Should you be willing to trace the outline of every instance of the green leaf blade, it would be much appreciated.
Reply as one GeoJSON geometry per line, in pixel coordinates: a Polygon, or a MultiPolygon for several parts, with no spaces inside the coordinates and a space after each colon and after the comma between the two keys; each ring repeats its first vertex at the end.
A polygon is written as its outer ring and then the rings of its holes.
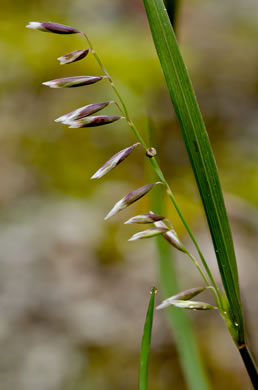
{"type": "Polygon", "coordinates": [[[194,92],[169,19],[164,4],[163,0],[143,0],[148,18],[153,38],[160,61],[174,108],[180,124],[180,126],[197,183],[204,207],[210,231],[224,288],[229,302],[231,315],[232,319],[232,323],[237,324],[237,338],[236,342],[240,343],[244,341],[244,329],[239,285],[237,267],[232,237],[224,202],[215,161],[205,127],[194,92]]]}
{"type": "Polygon", "coordinates": [[[145,321],[144,329],[142,339],[140,358],[139,375],[138,386],[138,390],[147,390],[148,376],[148,366],[150,350],[152,330],[153,318],[155,300],[156,288],[153,288],[151,294],[145,321]]]}

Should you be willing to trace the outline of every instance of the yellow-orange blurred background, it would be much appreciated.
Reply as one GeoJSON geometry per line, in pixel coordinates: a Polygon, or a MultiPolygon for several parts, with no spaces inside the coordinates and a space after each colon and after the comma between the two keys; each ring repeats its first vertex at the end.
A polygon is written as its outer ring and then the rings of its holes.
{"type": "MultiPolygon", "coordinates": [[[[69,129],[53,121],[57,117],[78,107],[91,103],[113,100],[114,96],[106,79],[95,85],[72,89],[48,89],[42,82],[60,77],[79,74],[96,75],[102,74],[92,56],[72,65],[60,66],[56,58],[73,50],[85,48],[85,43],[79,35],[63,36],[34,31],[24,28],[29,21],[53,21],[70,25],[87,33],[124,98],[133,119],[144,136],[150,119],[161,165],[218,281],[219,276],[199,197],[181,135],[169,98],[152,41],[141,0],[54,0],[15,0],[1,3],[1,28],[0,185],[0,386],[1,390],[115,390],[136,388],[140,342],[150,287],[158,284],[158,263],[154,239],[129,244],[127,240],[138,228],[123,225],[124,221],[137,213],[148,212],[151,200],[147,197],[106,223],[103,219],[114,203],[128,192],[146,183],[149,175],[149,166],[142,150],[136,150],[123,164],[99,181],[91,181],[90,177],[111,155],[136,141],[125,121],[90,129],[69,129]]],[[[257,261],[258,199],[257,133],[258,123],[258,3],[254,0],[229,0],[225,2],[192,0],[183,2],[179,13],[178,35],[183,54],[195,88],[216,158],[235,240],[243,299],[250,342],[254,351],[258,355],[257,261]]],[[[251,389],[240,358],[216,311],[191,315],[203,358],[214,389],[251,389]]],[[[173,338],[162,311],[155,314],[149,390],[186,389],[173,338]]],[[[182,289],[202,284],[196,271],[182,255],[174,254],[182,289]]],[[[185,244],[192,247],[172,206],[168,203],[168,215],[185,244]]],[[[115,107],[109,107],[106,113],[117,114],[115,107]]]]}

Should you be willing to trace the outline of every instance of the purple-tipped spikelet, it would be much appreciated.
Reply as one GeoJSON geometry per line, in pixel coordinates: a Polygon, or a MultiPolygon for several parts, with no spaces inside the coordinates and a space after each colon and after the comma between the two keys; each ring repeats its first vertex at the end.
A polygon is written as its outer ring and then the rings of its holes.
{"type": "Polygon", "coordinates": [[[162,216],[157,214],[151,213],[148,214],[143,214],[135,216],[123,223],[126,224],[145,224],[152,223],[163,220],[166,218],[162,216]]]}
{"type": "Polygon", "coordinates": [[[130,205],[136,201],[141,198],[150,191],[153,187],[154,186],[158,184],[163,184],[160,182],[156,182],[154,183],[148,184],[141,187],[133,191],[128,194],[123,198],[117,202],[110,212],[109,212],[105,218],[106,221],[108,219],[120,211],[126,208],[130,205]]]}
{"type": "Polygon", "coordinates": [[[79,108],[60,117],[55,120],[57,122],[61,122],[64,124],[68,124],[70,120],[71,121],[75,121],[76,120],[81,119],[89,115],[91,115],[103,109],[113,102],[111,100],[110,102],[91,104],[87,105],[79,108]]]}
{"type": "Polygon", "coordinates": [[[186,251],[184,247],[179,239],[177,234],[174,229],[170,229],[170,230],[162,236],[173,246],[179,250],[185,253],[186,251]]]}
{"type": "Polygon", "coordinates": [[[57,58],[59,60],[60,64],[60,65],[69,64],[76,62],[86,57],[89,52],[89,49],[84,49],[86,50],[79,50],[73,51],[62,56],[57,58]]]}
{"type": "Polygon", "coordinates": [[[191,310],[206,310],[217,309],[217,308],[209,304],[202,302],[191,301],[177,300],[171,299],[169,303],[169,305],[164,305],[165,300],[164,302],[163,302],[158,306],[157,306],[156,310],[159,310],[169,306],[174,306],[180,308],[191,310]]]}
{"type": "Polygon", "coordinates": [[[171,301],[177,300],[181,300],[183,301],[188,300],[199,294],[205,290],[207,288],[205,287],[200,287],[198,288],[193,288],[179,293],[171,297],[170,297],[163,301],[162,302],[157,308],[158,309],[162,309],[170,306],[171,305],[171,301]]]}
{"type": "Polygon", "coordinates": [[[50,87],[51,88],[65,88],[78,87],[95,83],[103,79],[106,76],[73,76],[71,77],[66,77],[44,82],[42,84],[50,87]]]}
{"type": "MultiPolygon", "coordinates": [[[[168,231],[163,234],[163,237],[173,246],[179,250],[185,253],[186,251],[183,245],[179,239],[177,234],[173,228],[170,228],[168,231]]],[[[157,227],[162,228],[166,227],[165,223],[161,221],[159,221],[154,223],[154,225],[157,227]]]]}
{"type": "Polygon", "coordinates": [[[68,124],[70,128],[78,128],[91,127],[95,127],[104,125],[115,122],[116,121],[122,118],[121,116],[112,116],[102,115],[100,116],[89,116],[76,120],[70,120],[66,121],[66,124],[68,124]]]}
{"type": "Polygon", "coordinates": [[[207,289],[207,287],[198,287],[190,289],[189,289],[179,293],[169,298],[169,299],[180,300],[188,300],[198,295],[207,289]]]}
{"type": "Polygon", "coordinates": [[[71,34],[80,33],[80,31],[72,27],[61,24],[50,22],[29,22],[29,23],[26,27],[28,28],[46,32],[49,32],[59,34],[71,34]]]}
{"type": "Polygon", "coordinates": [[[134,234],[128,241],[135,241],[139,239],[150,238],[158,235],[163,234],[167,231],[168,231],[168,228],[151,228],[134,234]]]}
{"type": "Polygon", "coordinates": [[[135,148],[137,146],[141,144],[139,142],[135,144],[120,151],[114,155],[90,178],[93,179],[98,179],[102,177],[106,174],[111,170],[117,166],[128,157],[135,148]]]}

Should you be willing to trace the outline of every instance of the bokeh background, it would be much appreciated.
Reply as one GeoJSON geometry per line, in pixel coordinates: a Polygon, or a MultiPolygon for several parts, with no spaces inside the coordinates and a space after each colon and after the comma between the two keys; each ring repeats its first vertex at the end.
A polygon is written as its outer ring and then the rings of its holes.
{"type": "MultiPolygon", "coordinates": [[[[172,108],[151,38],[141,0],[14,0],[1,3],[0,44],[1,49],[0,162],[0,390],[112,390],[136,389],[140,341],[151,286],[159,284],[158,263],[154,239],[129,244],[128,239],[137,229],[122,224],[130,216],[150,210],[149,196],[106,223],[102,220],[114,203],[128,192],[146,183],[149,175],[148,162],[140,149],[114,171],[100,181],[92,182],[89,177],[113,154],[136,141],[124,121],[93,129],[68,129],[54,122],[55,118],[82,105],[115,99],[107,81],[81,88],[58,90],[46,88],[41,83],[58,77],[80,74],[94,75],[101,73],[91,56],[76,64],[60,67],[56,58],[70,51],[82,48],[86,45],[79,36],[61,36],[24,29],[28,21],[55,21],[82,29],[88,34],[127,103],[130,113],[144,135],[150,119],[161,164],[182,209],[208,259],[210,265],[219,281],[217,268],[200,201],[178,125],[172,108]]],[[[235,241],[248,333],[254,353],[258,356],[257,260],[258,202],[257,130],[258,124],[258,3],[254,0],[230,0],[218,3],[211,0],[182,1],[178,27],[178,36],[205,120],[218,165],[235,241]]],[[[190,315],[213,389],[247,389],[251,388],[240,358],[222,322],[215,311],[190,315]]],[[[149,390],[186,389],[176,349],[176,341],[167,324],[165,314],[158,311],[154,321],[149,390]]],[[[189,288],[202,283],[196,271],[182,255],[173,253],[181,288],[189,288]]],[[[168,214],[185,244],[192,247],[172,207],[168,204],[168,214]]],[[[111,106],[106,112],[116,113],[111,106]]]]}

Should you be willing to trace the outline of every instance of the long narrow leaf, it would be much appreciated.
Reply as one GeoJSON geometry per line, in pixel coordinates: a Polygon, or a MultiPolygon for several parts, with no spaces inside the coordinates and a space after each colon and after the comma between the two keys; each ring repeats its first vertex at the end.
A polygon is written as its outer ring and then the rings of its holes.
{"type": "Polygon", "coordinates": [[[138,389],[141,390],[147,390],[148,376],[148,365],[150,349],[151,341],[152,330],[153,318],[154,306],[155,300],[156,288],[153,288],[152,290],[146,317],[144,328],[142,339],[140,358],[139,374],[138,389]]]}
{"type": "Polygon", "coordinates": [[[210,230],[221,276],[224,287],[229,303],[229,309],[232,320],[231,329],[232,335],[237,344],[241,344],[244,340],[244,328],[239,285],[237,267],[231,232],[225,207],[217,170],[215,161],[205,127],[194,92],[171,25],[163,0],[143,0],[148,18],[154,41],[173,105],[178,118],[183,136],[202,200],[210,230]]]}

